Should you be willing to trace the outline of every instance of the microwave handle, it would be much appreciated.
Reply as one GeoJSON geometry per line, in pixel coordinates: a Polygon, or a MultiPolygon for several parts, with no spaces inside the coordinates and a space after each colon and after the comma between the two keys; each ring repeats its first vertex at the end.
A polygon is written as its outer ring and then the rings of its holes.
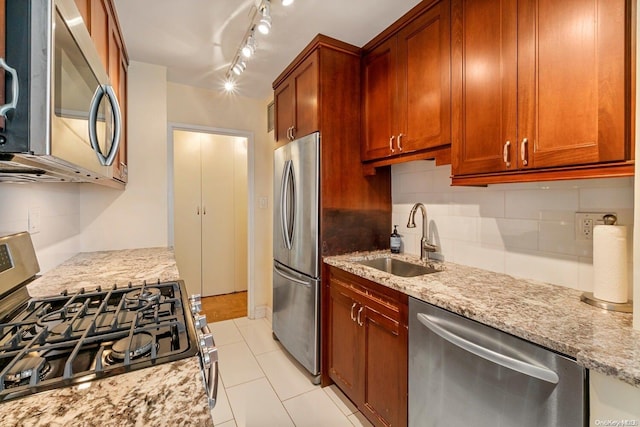
{"type": "Polygon", "coordinates": [[[102,166],[110,166],[112,165],[118,150],[120,142],[121,130],[121,117],[120,108],[115,94],[111,85],[104,85],[97,87],[91,102],[89,114],[89,136],[92,148],[96,153],[102,166]],[[106,95],[111,107],[114,118],[114,129],[112,141],[110,149],[106,157],[99,146],[96,128],[97,124],[97,119],[99,106],[102,98],[106,95]]]}
{"type": "Polygon", "coordinates": [[[0,57],[0,68],[4,68],[11,76],[12,80],[11,91],[12,89],[12,101],[9,103],[0,106],[0,115],[6,118],[6,114],[11,110],[16,108],[19,96],[19,84],[17,72],[14,68],[10,67],[5,61],[4,58],[0,57]]]}

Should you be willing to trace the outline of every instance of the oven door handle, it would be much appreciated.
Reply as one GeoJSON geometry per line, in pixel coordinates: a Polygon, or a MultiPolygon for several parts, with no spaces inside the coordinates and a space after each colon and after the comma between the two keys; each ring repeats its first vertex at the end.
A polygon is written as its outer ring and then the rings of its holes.
{"type": "MultiPolygon", "coordinates": [[[[216,403],[219,378],[218,362],[219,360],[218,355],[218,351],[214,341],[213,346],[202,348],[202,360],[204,372],[203,373],[208,401],[210,410],[214,408],[216,403]]],[[[211,335],[210,331],[208,326],[203,326],[202,331],[206,334],[211,335]]]]}
{"type": "Polygon", "coordinates": [[[529,376],[554,384],[558,384],[559,378],[557,373],[545,367],[541,367],[506,355],[487,348],[461,337],[453,333],[436,323],[435,319],[428,315],[423,313],[417,313],[417,320],[434,333],[454,345],[466,351],[491,362],[529,376]]]}

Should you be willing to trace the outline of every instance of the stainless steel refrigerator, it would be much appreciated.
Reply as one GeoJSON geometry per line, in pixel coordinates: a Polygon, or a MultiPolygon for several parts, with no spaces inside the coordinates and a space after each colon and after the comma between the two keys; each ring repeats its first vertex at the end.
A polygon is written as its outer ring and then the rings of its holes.
{"type": "Polygon", "coordinates": [[[274,211],[273,244],[274,261],[273,272],[273,331],[276,337],[294,358],[319,380],[320,366],[320,279],[319,212],[320,136],[317,132],[291,142],[277,149],[274,156],[274,211]]]}

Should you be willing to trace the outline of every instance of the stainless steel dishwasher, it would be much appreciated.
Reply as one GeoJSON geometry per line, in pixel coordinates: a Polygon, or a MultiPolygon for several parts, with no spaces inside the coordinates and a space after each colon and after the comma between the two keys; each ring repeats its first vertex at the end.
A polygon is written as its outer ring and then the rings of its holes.
{"type": "Polygon", "coordinates": [[[413,298],[409,298],[409,427],[425,426],[524,427],[584,427],[588,424],[587,371],[571,359],[529,342],[413,298]]]}

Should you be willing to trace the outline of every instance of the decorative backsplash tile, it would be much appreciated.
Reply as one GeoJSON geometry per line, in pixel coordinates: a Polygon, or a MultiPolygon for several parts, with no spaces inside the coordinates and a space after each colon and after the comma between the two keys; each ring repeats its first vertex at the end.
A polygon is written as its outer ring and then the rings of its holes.
{"type": "Polygon", "coordinates": [[[587,291],[592,290],[592,243],[575,240],[575,211],[617,212],[619,224],[629,226],[629,250],[631,251],[633,215],[633,178],[619,178],[491,185],[487,187],[450,187],[451,166],[435,166],[434,161],[417,161],[392,166],[393,224],[397,224],[403,239],[403,252],[419,256],[421,222],[416,218],[417,228],[406,229],[409,211],[414,203],[423,202],[427,208],[431,242],[437,244],[440,250],[436,258],[525,278],[533,279],[587,291]]]}

